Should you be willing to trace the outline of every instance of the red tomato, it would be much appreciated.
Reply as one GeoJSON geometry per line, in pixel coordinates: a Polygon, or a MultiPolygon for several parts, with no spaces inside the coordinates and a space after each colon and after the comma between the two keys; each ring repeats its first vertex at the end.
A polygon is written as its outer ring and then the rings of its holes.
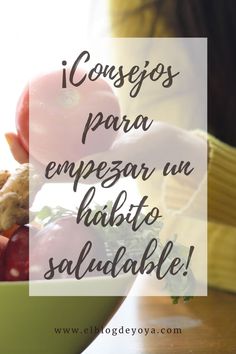
{"type": "MultiPolygon", "coordinates": [[[[60,161],[77,161],[86,155],[107,150],[111,145],[117,133],[112,129],[105,129],[104,124],[100,126],[94,131],[89,131],[87,136],[86,143],[82,145],[82,134],[90,112],[94,116],[101,111],[105,120],[110,115],[119,116],[119,106],[118,101],[107,82],[100,78],[95,81],[86,80],[81,86],[75,87],[68,83],[66,89],[62,87],[62,75],[60,71],[56,71],[39,77],[33,80],[30,84],[30,89],[27,87],[22,94],[17,107],[16,118],[16,124],[19,137],[23,146],[30,154],[34,158],[41,163],[46,164],[51,160],[60,161]]],[[[77,78],[81,78],[86,72],[81,69],[76,72],[77,78]]]]}
{"type": "MultiPolygon", "coordinates": [[[[7,238],[3,237],[6,244],[2,257],[3,271],[3,275],[1,279],[8,281],[21,281],[29,279],[29,228],[27,225],[18,227],[14,233],[9,240],[7,238]]],[[[39,231],[36,228],[31,226],[30,229],[33,236],[39,231]]]]}
{"type": "Polygon", "coordinates": [[[9,241],[10,240],[6,237],[2,236],[0,236],[0,280],[4,280],[4,257],[5,251],[7,247],[7,245],[9,241]]]}
{"type": "Polygon", "coordinates": [[[8,281],[28,280],[29,276],[29,228],[26,226],[22,226],[18,228],[9,241],[4,254],[4,279],[8,281]]]}

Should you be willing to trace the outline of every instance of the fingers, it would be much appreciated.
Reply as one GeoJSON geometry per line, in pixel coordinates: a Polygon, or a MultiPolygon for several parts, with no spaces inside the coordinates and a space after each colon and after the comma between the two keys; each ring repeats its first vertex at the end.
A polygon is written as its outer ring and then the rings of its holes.
{"type": "Polygon", "coordinates": [[[86,156],[76,163],[77,168],[81,171],[84,171],[80,179],[80,183],[89,184],[95,184],[100,182],[105,179],[110,179],[117,174],[120,174],[122,178],[122,171],[129,165],[128,169],[134,168],[141,169],[144,164],[150,171],[154,168],[152,163],[148,164],[145,163],[146,158],[142,143],[140,143],[138,137],[137,139],[130,135],[128,139],[128,137],[124,135],[115,141],[113,145],[109,150],[102,152],[86,156]]]}
{"type": "Polygon", "coordinates": [[[13,133],[6,133],[5,136],[11,152],[16,161],[20,163],[25,163],[29,161],[29,157],[28,153],[23,147],[21,143],[17,134],[13,133]]]}
{"type": "Polygon", "coordinates": [[[80,179],[80,183],[89,184],[99,183],[99,180],[96,175],[101,168],[99,175],[103,175],[107,178],[115,173],[119,167],[120,170],[124,169],[127,164],[140,166],[145,164],[151,171],[155,167],[156,159],[153,159],[153,154],[150,154],[150,149],[152,153],[156,145],[156,125],[153,123],[152,133],[146,132],[147,133],[137,131],[119,135],[109,150],[86,156],[76,163],[76,166],[81,169],[80,165],[82,162],[86,177],[80,179]],[[87,173],[90,169],[94,171],[91,174],[87,173]],[[94,164],[94,168],[90,167],[94,164]]]}
{"type": "MultiPolygon", "coordinates": [[[[120,135],[114,142],[111,148],[107,151],[92,155],[87,156],[82,159],[85,164],[92,160],[95,165],[93,169],[99,168],[99,164],[103,162],[107,164],[103,169],[101,175],[106,173],[107,168],[117,166],[112,162],[121,161],[119,168],[123,168],[126,164],[130,164],[148,167],[150,171],[155,168],[161,174],[166,165],[168,164],[177,170],[182,168],[178,173],[180,177],[185,177],[184,181],[192,185],[197,186],[206,172],[204,161],[204,152],[206,149],[206,144],[201,138],[189,132],[174,126],[169,125],[158,121],[158,124],[154,124],[148,132],[136,131],[120,135]],[[189,164],[188,172],[185,167],[186,174],[191,170],[194,172],[186,176],[183,172],[183,165],[186,166],[189,164]]],[[[96,171],[93,172],[85,178],[81,178],[80,182],[85,183],[96,183],[100,181],[96,178],[96,171]]],[[[89,171],[91,164],[84,170],[89,171]]],[[[112,173],[111,170],[106,176],[112,173]]]]}

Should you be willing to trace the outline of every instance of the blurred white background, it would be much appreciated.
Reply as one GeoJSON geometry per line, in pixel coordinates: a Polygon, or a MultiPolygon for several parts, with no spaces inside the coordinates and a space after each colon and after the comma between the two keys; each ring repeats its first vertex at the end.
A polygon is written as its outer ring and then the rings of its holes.
{"type": "Polygon", "coordinates": [[[32,73],[37,71],[37,65],[43,60],[47,61],[47,54],[58,51],[62,51],[73,44],[76,49],[76,43],[86,42],[86,39],[93,37],[103,37],[109,34],[107,0],[70,0],[66,2],[61,0],[45,0],[37,1],[23,0],[19,1],[15,0],[9,0],[2,3],[0,14],[1,49],[0,64],[0,93],[1,97],[0,112],[0,119],[1,123],[0,134],[0,169],[13,169],[16,163],[11,156],[4,137],[4,133],[8,131],[15,131],[15,112],[18,99],[24,87],[27,83],[32,73]],[[43,48],[41,55],[37,57],[33,54],[38,52],[38,48],[43,48]]]}

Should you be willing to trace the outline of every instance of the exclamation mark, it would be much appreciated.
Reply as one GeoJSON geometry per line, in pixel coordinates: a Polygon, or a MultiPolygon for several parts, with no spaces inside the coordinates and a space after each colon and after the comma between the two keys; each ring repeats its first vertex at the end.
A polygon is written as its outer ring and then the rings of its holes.
{"type": "Polygon", "coordinates": [[[185,276],[186,276],[188,272],[187,271],[187,270],[189,266],[190,261],[194,250],[194,246],[190,246],[189,254],[188,257],[186,265],[186,271],[182,274],[185,276]]]}

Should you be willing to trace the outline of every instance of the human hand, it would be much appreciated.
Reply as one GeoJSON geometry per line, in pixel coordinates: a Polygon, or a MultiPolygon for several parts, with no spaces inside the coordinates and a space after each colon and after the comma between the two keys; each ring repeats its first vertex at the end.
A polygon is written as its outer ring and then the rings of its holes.
{"type": "MultiPolygon", "coordinates": [[[[96,166],[103,160],[109,164],[120,159],[125,164],[130,163],[140,165],[144,163],[151,169],[163,170],[168,161],[171,166],[175,165],[179,166],[182,160],[185,163],[190,162],[190,167],[194,169],[191,175],[192,178],[188,178],[189,182],[191,181],[198,182],[206,172],[206,165],[207,141],[201,137],[194,133],[163,122],[153,122],[148,131],[131,130],[131,131],[118,136],[110,149],[100,153],[87,156],[81,160],[86,161],[93,160],[96,166]]],[[[96,178],[93,174],[82,181],[85,183],[97,183],[96,178]]]]}
{"type": "MultiPolygon", "coordinates": [[[[112,161],[121,160],[125,163],[131,163],[139,165],[144,162],[150,169],[154,168],[162,170],[167,162],[178,165],[182,161],[187,162],[189,161],[194,170],[192,175],[193,179],[189,178],[189,182],[193,181],[198,182],[206,171],[206,164],[202,162],[207,146],[207,142],[197,135],[172,125],[161,122],[153,122],[152,126],[147,132],[133,131],[118,136],[110,149],[103,152],[87,156],[82,160],[85,161],[93,160],[96,166],[102,161],[106,161],[109,165],[112,161]]],[[[5,136],[9,145],[12,154],[16,161],[23,163],[28,162],[29,158],[29,154],[23,147],[16,133],[6,133],[5,136]]],[[[80,180],[85,183],[97,183],[96,176],[92,175],[86,179],[80,180]]]]}
{"type": "Polygon", "coordinates": [[[16,133],[15,133],[10,132],[5,134],[5,137],[9,146],[12,155],[16,161],[22,164],[23,163],[27,163],[29,160],[29,155],[22,145],[18,136],[16,133]]]}

